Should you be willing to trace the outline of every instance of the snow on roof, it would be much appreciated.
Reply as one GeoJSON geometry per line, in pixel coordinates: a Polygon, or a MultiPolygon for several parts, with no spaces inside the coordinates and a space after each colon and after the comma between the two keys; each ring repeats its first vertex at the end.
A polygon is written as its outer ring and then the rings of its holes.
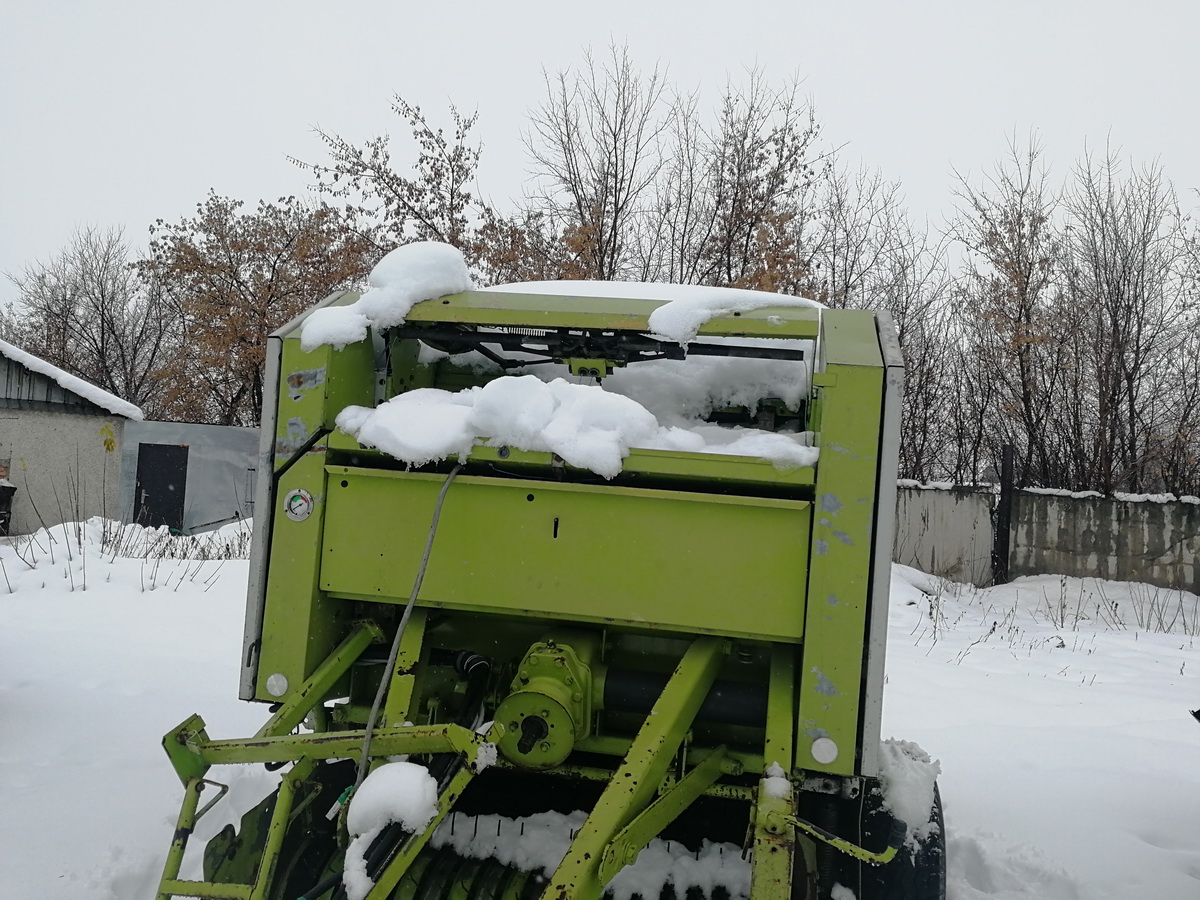
{"type": "Polygon", "coordinates": [[[597,386],[570,383],[560,378],[547,383],[532,375],[497,377],[482,387],[473,387],[455,393],[434,388],[422,388],[402,393],[374,408],[347,406],[335,419],[338,429],[409,464],[421,465],[453,455],[466,456],[477,439],[530,451],[555,452],[572,466],[588,469],[610,479],[618,474],[632,447],[766,458],[781,470],[814,465],[819,454],[808,433],[771,433],[748,428],[726,428],[693,422],[664,426],[656,416],[637,401],[597,386]]]}
{"type": "Polygon", "coordinates": [[[542,281],[501,285],[485,289],[490,291],[537,294],[560,294],[571,296],[659,301],[663,303],[649,315],[648,325],[655,336],[685,345],[696,338],[700,328],[710,320],[736,312],[745,312],[772,307],[791,307],[823,309],[824,305],[810,298],[744,289],[707,286],[643,282],[571,281],[542,281]]]}
{"type": "Polygon", "coordinates": [[[65,390],[69,391],[115,414],[137,421],[143,421],[144,415],[140,408],[102,389],[12,345],[0,339],[0,354],[39,374],[49,377],[65,390]]]}
{"type": "MultiPolygon", "coordinates": [[[[419,465],[453,455],[466,455],[477,440],[558,454],[570,464],[613,478],[633,447],[767,458],[780,469],[814,465],[819,452],[808,433],[775,433],[749,428],[724,428],[703,423],[714,407],[732,404],[756,409],[761,401],[777,396],[794,408],[808,392],[809,370],[803,363],[736,359],[643,361],[636,372],[615,374],[604,387],[570,383],[548,368],[531,375],[500,375],[484,386],[454,393],[431,388],[406,392],[373,408],[349,406],[337,416],[338,429],[403,461],[419,465]]],[[[339,349],[367,338],[370,327],[385,328],[401,324],[416,303],[474,288],[462,252],[447,244],[419,241],[393,249],[371,272],[368,290],[353,304],[315,309],[302,325],[301,347],[308,351],[326,343],[339,349]]],[[[496,286],[498,292],[645,300],[660,303],[647,318],[654,335],[687,346],[705,323],[718,316],[773,307],[823,308],[808,298],[737,289],[635,282],[547,281],[496,286]]],[[[750,342],[772,344],[772,339],[750,342]]]]}
{"type": "Polygon", "coordinates": [[[345,306],[336,306],[315,310],[304,321],[301,333],[301,346],[307,352],[327,343],[340,350],[348,344],[365,340],[369,326],[383,328],[402,324],[413,306],[418,302],[472,289],[473,284],[461,251],[450,245],[437,242],[416,242],[393,249],[373,268],[368,279],[369,288],[355,303],[345,306]]]}

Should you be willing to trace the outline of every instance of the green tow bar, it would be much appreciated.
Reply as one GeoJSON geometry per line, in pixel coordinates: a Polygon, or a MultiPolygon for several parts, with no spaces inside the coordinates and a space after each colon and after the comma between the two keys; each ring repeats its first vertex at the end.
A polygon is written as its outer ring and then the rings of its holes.
{"type": "Polygon", "coordinates": [[[690,781],[686,778],[662,799],[667,806],[648,809],[717,674],[728,643],[719,637],[702,637],[690,645],[637,734],[623,762],[600,797],[544,892],[542,900],[600,900],[606,879],[621,869],[669,819],[657,813],[671,809],[671,819],[684,807],[668,799],[671,792],[683,790],[685,794],[698,793],[714,781],[717,773],[706,770],[690,781]],[[620,858],[608,857],[607,850],[619,838],[620,858]],[[644,811],[649,817],[638,822],[644,811]]]}

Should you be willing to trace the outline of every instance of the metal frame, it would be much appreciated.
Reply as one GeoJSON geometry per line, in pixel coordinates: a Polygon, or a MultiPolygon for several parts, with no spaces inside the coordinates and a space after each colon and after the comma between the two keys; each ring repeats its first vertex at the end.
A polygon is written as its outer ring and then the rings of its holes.
{"type": "MultiPolygon", "coordinates": [[[[405,725],[423,694],[427,611],[438,607],[468,630],[520,613],[558,623],[578,619],[614,635],[661,631],[676,639],[658,661],[662,675],[679,660],[645,720],[579,742],[579,749],[611,756],[616,772],[559,765],[549,773],[609,781],[543,894],[543,900],[599,900],[608,881],[702,795],[733,797],[751,803],[752,900],[779,900],[802,878],[812,894],[818,842],[873,865],[892,857],[860,848],[797,816],[801,781],[811,775],[856,782],[856,775],[877,775],[890,554],[903,371],[893,324],[866,312],[774,309],[712,320],[700,334],[781,336],[817,342],[803,363],[811,374],[822,457],[817,468],[779,474],[759,460],[694,460],[687,454],[639,451],[622,477],[648,480],[595,486],[521,479],[561,468],[561,460],[499,448],[478,448],[473,464],[505,463],[504,479],[463,475],[443,532],[459,546],[479,545],[473,526],[502,518],[533,531],[540,523],[513,508],[553,516],[555,549],[522,550],[522,566],[579,539],[611,534],[609,548],[640,539],[630,522],[601,516],[583,500],[595,493],[631,508],[640,523],[650,505],[672,503],[671,490],[719,507],[793,510],[809,524],[772,553],[782,558],[795,546],[808,560],[767,574],[795,586],[795,620],[750,632],[747,625],[700,617],[700,598],[738,607],[738,590],[686,572],[656,590],[656,601],[689,613],[656,626],[641,613],[588,599],[590,618],[544,604],[528,589],[520,611],[471,582],[459,592],[436,555],[393,670],[382,674],[390,690],[370,742],[371,761],[398,753],[453,753],[465,762],[444,781],[435,819],[424,832],[408,836],[380,873],[369,900],[388,897],[473,777],[481,748],[504,735],[503,723],[480,735],[458,724],[405,725]],[[741,774],[757,749],[743,735],[690,748],[692,723],[722,667],[730,639],[747,639],[761,647],[757,672],[769,669],[761,777],[756,787],[721,782],[725,774],[741,774]],[[811,751],[814,734],[836,737],[841,756],[824,764],[811,751]],[[492,481],[503,481],[505,499],[469,507],[492,481]]],[[[380,400],[380,374],[362,346],[303,352],[294,339],[309,310],[272,335],[268,342],[265,396],[278,395],[288,374],[326,373],[325,388],[264,405],[254,539],[239,696],[268,699],[262,676],[279,671],[281,704],[259,732],[247,739],[210,740],[198,715],[168,734],[163,744],[186,790],[159,892],[160,899],[176,895],[257,899],[267,895],[297,793],[322,759],[361,758],[364,728],[291,734],[310,712],[323,724],[326,700],[346,694],[361,698],[363,684],[347,676],[354,661],[385,635],[371,622],[351,622],[349,616],[375,614],[346,600],[391,604],[407,590],[405,533],[398,524],[379,546],[358,538],[391,509],[403,508],[420,538],[424,524],[414,485],[440,476],[386,470],[347,436],[325,437],[341,407],[380,400]],[[254,885],[180,881],[179,870],[191,830],[212,804],[198,808],[209,767],[226,763],[295,763],[284,779],[267,827],[254,885]],[[277,490],[309,488],[316,508],[307,522],[274,515],[277,490]],[[370,473],[375,495],[394,488],[386,511],[352,499],[356,478],[370,473]],[[372,559],[359,562],[368,583],[337,582],[341,557],[356,547],[372,559]],[[326,514],[338,529],[337,541],[325,540],[326,514]],[[294,425],[280,451],[285,415],[294,425]],[[343,508],[330,491],[348,491],[343,508]]],[[[414,307],[410,322],[642,331],[652,304],[623,301],[610,306],[571,303],[571,298],[468,292],[414,307]]],[[[357,699],[340,710],[341,724],[362,723],[367,715],[357,699]]],[[[563,594],[570,580],[547,562],[544,571],[561,576],[548,593],[563,594]]],[[[330,295],[316,309],[355,299],[354,293],[330,295]]],[[[489,560],[488,572],[503,571],[508,559],[489,560]]],[[[694,523],[694,509],[666,517],[694,523]]],[[[591,576],[611,587],[620,580],[603,573],[591,576]]],[[[718,559],[723,547],[701,551],[718,559]]],[[[566,600],[586,596],[576,587],[566,600]]]]}
{"type": "Polygon", "coordinates": [[[880,312],[876,318],[885,370],[883,414],[881,419],[874,544],[872,559],[872,580],[868,619],[861,733],[862,747],[861,774],[877,778],[880,770],[880,747],[892,552],[894,540],[897,485],[894,473],[898,471],[903,395],[904,366],[895,325],[890,315],[880,312]]]}

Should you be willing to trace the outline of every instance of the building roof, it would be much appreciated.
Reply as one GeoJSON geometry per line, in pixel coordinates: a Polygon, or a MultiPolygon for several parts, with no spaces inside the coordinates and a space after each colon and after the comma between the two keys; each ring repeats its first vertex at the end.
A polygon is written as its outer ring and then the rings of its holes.
{"type": "MultiPolygon", "coordinates": [[[[145,419],[141,408],[104,390],[0,339],[0,355],[32,372],[42,375],[54,382],[65,392],[116,415],[138,421],[145,419]]],[[[45,398],[13,396],[8,399],[23,400],[51,399],[45,398]]]]}

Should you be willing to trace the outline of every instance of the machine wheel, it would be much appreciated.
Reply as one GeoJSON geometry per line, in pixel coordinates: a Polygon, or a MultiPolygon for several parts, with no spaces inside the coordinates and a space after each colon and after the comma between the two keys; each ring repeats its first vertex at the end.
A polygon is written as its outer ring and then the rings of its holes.
{"type": "MultiPolygon", "coordinates": [[[[946,862],[944,821],[940,794],[935,784],[934,801],[928,821],[937,825],[924,843],[914,851],[904,846],[888,865],[872,866],[854,863],[843,867],[840,877],[848,879],[840,882],[852,889],[859,900],[946,900],[946,862]]],[[[867,800],[863,818],[863,841],[866,846],[879,846],[888,833],[893,819],[874,796],[867,800]]]]}

